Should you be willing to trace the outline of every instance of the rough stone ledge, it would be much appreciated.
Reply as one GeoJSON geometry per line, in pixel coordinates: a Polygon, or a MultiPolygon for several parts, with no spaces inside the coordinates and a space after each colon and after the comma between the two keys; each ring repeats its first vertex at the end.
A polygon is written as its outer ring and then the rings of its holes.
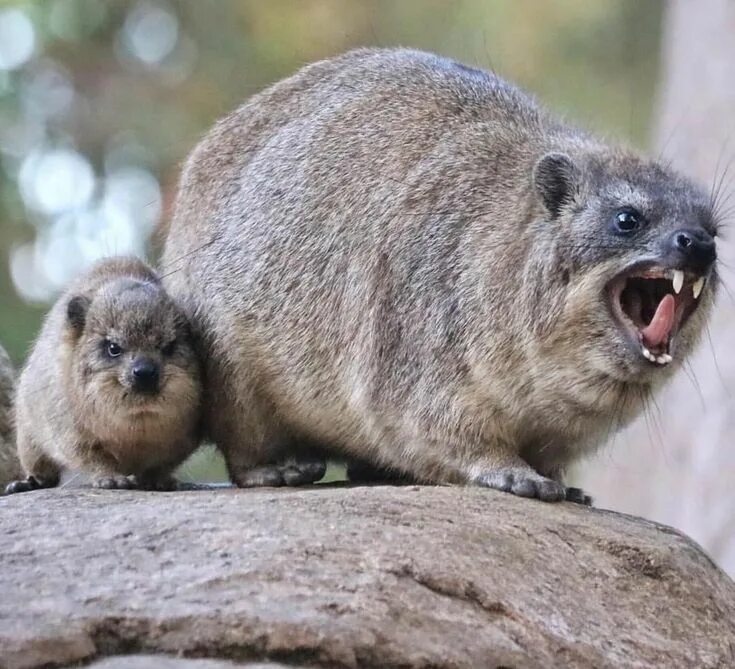
{"type": "Polygon", "coordinates": [[[211,490],[171,493],[58,489],[0,498],[0,666],[4,669],[75,666],[109,669],[267,667],[357,668],[612,667],[735,667],[735,585],[691,540],[671,529],[631,517],[569,504],[551,505],[481,489],[442,487],[316,487],[296,490],[211,490]]]}
{"type": "Polygon", "coordinates": [[[249,669],[288,669],[288,665],[269,663],[235,663],[228,661],[220,660],[192,659],[176,658],[159,655],[128,655],[108,658],[96,661],[89,665],[90,669],[236,669],[240,668],[249,669]]]}

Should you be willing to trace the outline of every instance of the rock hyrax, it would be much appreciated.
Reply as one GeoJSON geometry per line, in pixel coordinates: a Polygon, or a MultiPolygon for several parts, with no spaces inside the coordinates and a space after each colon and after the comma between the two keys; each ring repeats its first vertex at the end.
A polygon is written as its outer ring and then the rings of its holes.
{"type": "Polygon", "coordinates": [[[248,485],[250,470],[316,441],[334,453],[407,474],[420,481],[472,483],[550,501],[584,497],[563,485],[564,468],[639,413],[648,397],[681,365],[702,332],[718,282],[715,269],[717,221],[709,195],[665,165],[605,143],[557,120],[526,94],[495,75],[430,54],[407,50],[363,50],[312,65],[261,93],[216,125],[192,153],[184,170],[164,258],[167,288],[184,305],[198,335],[206,369],[206,428],[225,454],[234,482],[248,485]]]}
{"type": "Polygon", "coordinates": [[[13,423],[12,408],[15,379],[13,367],[5,350],[0,345],[0,491],[9,481],[22,476],[16,450],[13,423]]]}
{"type": "Polygon", "coordinates": [[[131,258],[111,258],[99,262],[61,297],[49,313],[19,381],[16,403],[18,451],[27,479],[9,484],[8,493],[58,485],[61,470],[66,467],[89,472],[98,487],[140,487],[163,488],[172,486],[171,471],[193,452],[199,441],[200,372],[198,360],[192,348],[190,329],[186,318],[164,290],[157,275],[141,261],[131,258]]]}

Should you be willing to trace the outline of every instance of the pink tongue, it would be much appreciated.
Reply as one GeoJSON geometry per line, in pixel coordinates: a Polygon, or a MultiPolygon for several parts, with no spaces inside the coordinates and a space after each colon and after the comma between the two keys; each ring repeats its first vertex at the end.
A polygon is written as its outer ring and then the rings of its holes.
{"type": "Polygon", "coordinates": [[[660,302],[652,319],[649,325],[644,328],[641,332],[644,345],[648,348],[656,347],[666,342],[672,329],[674,324],[676,305],[676,301],[673,295],[667,294],[660,302]]]}

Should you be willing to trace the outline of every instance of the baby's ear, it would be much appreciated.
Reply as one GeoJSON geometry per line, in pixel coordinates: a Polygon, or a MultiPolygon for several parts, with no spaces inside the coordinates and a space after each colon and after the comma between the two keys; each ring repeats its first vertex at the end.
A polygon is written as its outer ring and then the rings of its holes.
{"type": "Polygon", "coordinates": [[[539,159],[533,170],[533,179],[535,187],[552,218],[557,217],[563,205],[572,201],[579,187],[580,181],[580,172],[570,157],[562,153],[548,153],[539,159]]]}
{"type": "Polygon", "coordinates": [[[85,326],[86,318],[90,303],[89,298],[79,295],[71,298],[67,305],[67,321],[70,327],[77,336],[81,334],[85,326]]]}

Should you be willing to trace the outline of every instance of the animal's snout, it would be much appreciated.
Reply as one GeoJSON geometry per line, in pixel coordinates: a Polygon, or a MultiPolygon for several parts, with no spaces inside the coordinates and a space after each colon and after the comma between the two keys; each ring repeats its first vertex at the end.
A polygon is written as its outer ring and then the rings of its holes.
{"type": "Polygon", "coordinates": [[[679,257],[683,265],[694,270],[702,271],[708,269],[716,259],[716,246],[714,238],[707,232],[701,229],[681,229],[674,232],[670,239],[670,250],[679,257]]]}

